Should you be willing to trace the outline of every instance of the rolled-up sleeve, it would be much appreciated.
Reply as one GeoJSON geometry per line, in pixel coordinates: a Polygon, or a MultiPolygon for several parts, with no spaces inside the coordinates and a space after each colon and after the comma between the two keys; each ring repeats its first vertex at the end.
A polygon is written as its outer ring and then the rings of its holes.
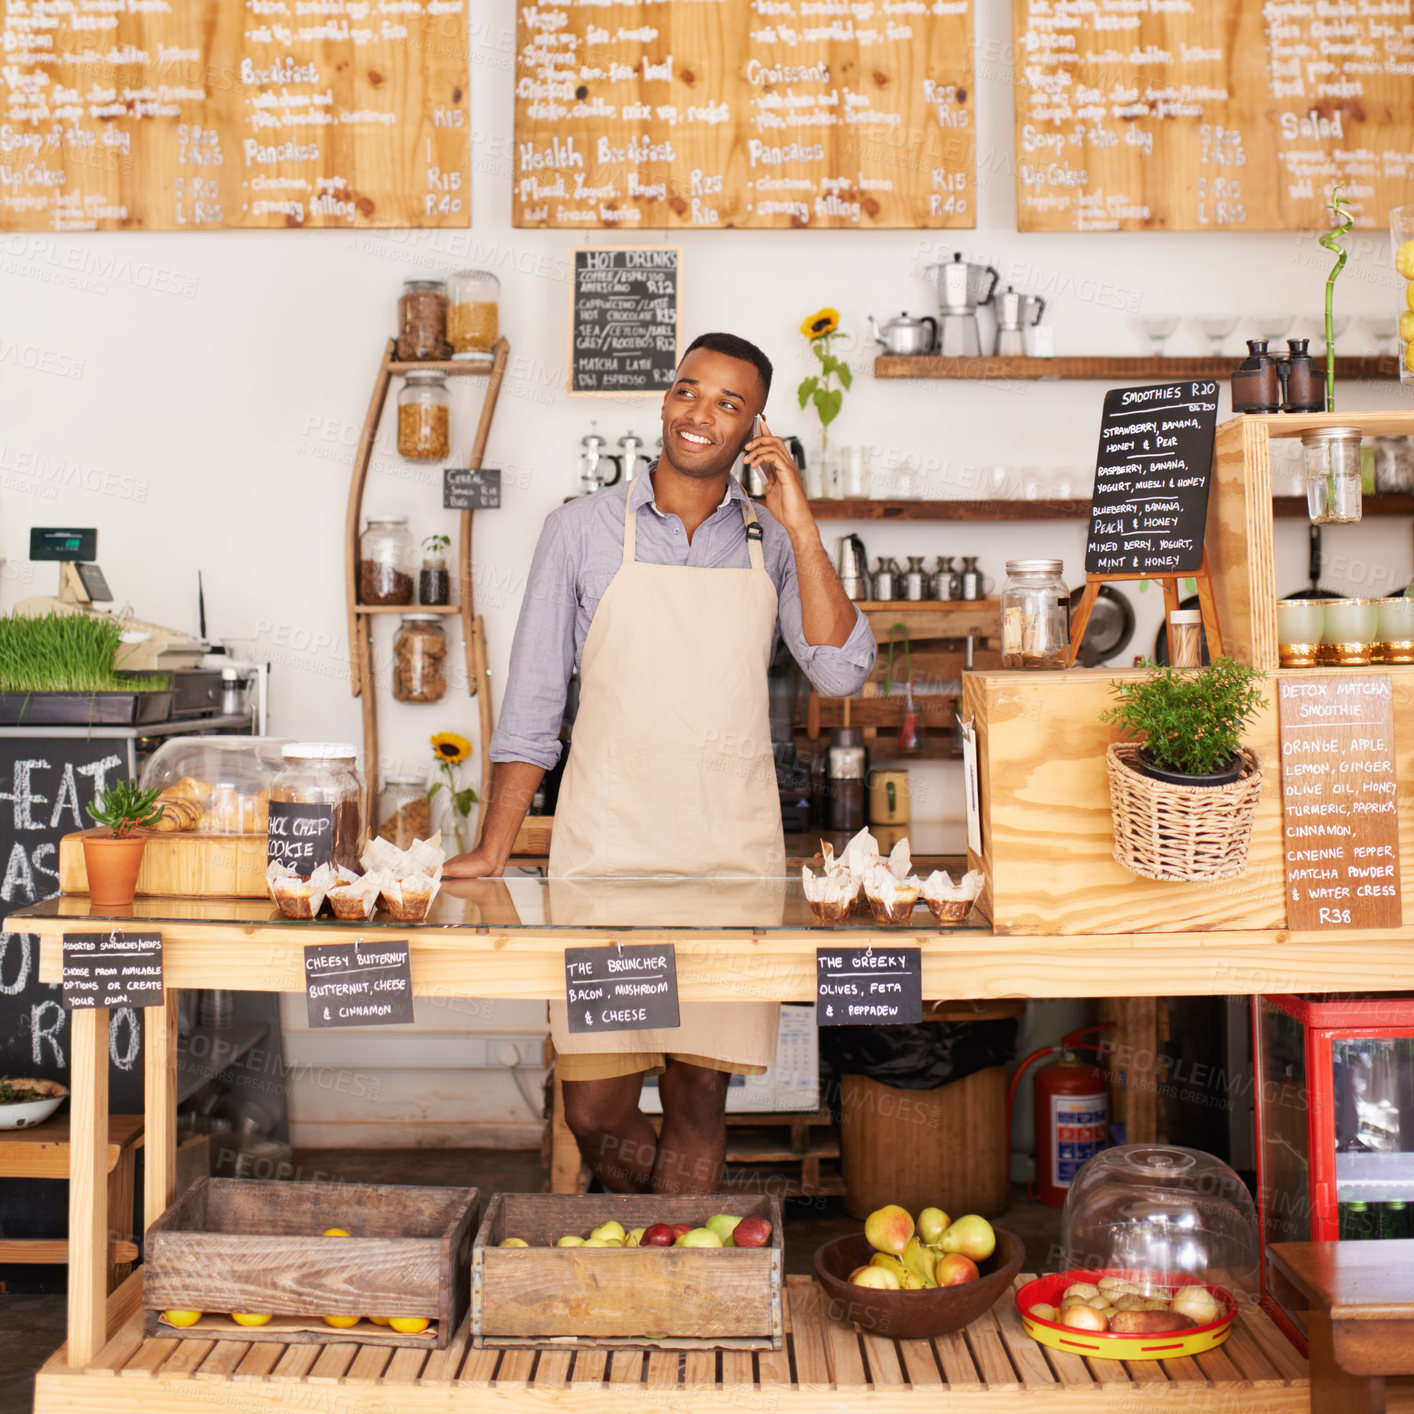
{"type": "Polygon", "coordinates": [[[562,750],[559,732],[574,662],[574,633],[577,603],[575,528],[570,518],[557,512],[548,517],[534,553],[512,645],[508,679],[499,720],[488,750],[494,762],[525,761],[549,769],[557,763],[562,750]]]}
{"type": "Polygon", "coordinates": [[[783,640],[812,685],[824,696],[837,697],[854,695],[863,685],[875,663],[876,647],[870,623],[857,607],[854,628],[843,647],[808,644],[804,635],[798,582],[793,554],[786,555],[779,592],[778,623],[783,640]]]}

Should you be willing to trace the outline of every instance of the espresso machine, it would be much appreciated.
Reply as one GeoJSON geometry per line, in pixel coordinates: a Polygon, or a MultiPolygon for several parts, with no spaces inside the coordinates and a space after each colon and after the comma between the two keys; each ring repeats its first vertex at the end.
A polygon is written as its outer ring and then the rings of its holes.
{"type": "Polygon", "coordinates": [[[965,261],[961,252],[955,254],[953,260],[928,266],[928,272],[938,295],[938,331],[936,352],[943,357],[975,357],[981,354],[981,340],[977,314],[979,308],[991,302],[999,276],[993,267],[965,261]]]}
{"type": "Polygon", "coordinates": [[[995,296],[997,326],[993,353],[998,356],[1022,356],[1026,352],[1024,330],[1037,324],[1043,316],[1045,305],[1044,297],[1017,293],[1010,285],[1000,294],[995,296]]]}

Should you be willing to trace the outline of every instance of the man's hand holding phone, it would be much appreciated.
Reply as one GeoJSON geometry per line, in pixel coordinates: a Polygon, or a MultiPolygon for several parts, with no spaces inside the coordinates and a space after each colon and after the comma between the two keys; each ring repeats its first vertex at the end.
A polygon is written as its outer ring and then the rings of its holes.
{"type": "Polygon", "coordinates": [[[782,439],[773,434],[763,416],[759,417],[753,435],[745,444],[743,460],[746,465],[758,469],[766,479],[767,487],[764,497],[766,507],[788,532],[813,531],[815,524],[794,459],[782,439]]]}

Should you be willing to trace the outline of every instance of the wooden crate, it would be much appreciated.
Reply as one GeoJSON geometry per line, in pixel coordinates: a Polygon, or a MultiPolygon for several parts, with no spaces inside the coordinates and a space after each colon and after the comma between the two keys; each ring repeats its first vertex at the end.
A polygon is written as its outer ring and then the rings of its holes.
{"type": "Polygon", "coordinates": [[[476,1189],[206,1178],[198,1181],[147,1230],[143,1303],[148,1312],[148,1332],[166,1337],[211,1340],[214,1332],[200,1325],[180,1329],[158,1324],[157,1315],[168,1308],[208,1313],[269,1312],[277,1316],[368,1315],[425,1316],[436,1320],[436,1335],[404,1335],[364,1321],[356,1328],[307,1331],[222,1324],[219,1339],[307,1344],[369,1340],[379,1343],[445,1348],[467,1309],[468,1263],[481,1205],[476,1189]],[[348,1238],[321,1236],[331,1226],[347,1229],[348,1238]]]}
{"type": "MultiPolygon", "coordinates": [[[[136,893],[154,896],[203,896],[268,897],[266,881],[267,849],[265,834],[221,835],[176,832],[151,834],[148,839],[136,885],[136,893]]],[[[59,869],[60,891],[65,894],[88,894],[88,882],[80,834],[65,835],[60,842],[59,869]]]]}
{"type": "Polygon", "coordinates": [[[772,1195],[618,1195],[498,1194],[492,1199],[472,1250],[471,1326],[475,1347],[545,1345],[596,1348],[620,1345],[677,1348],[780,1349],[782,1340],[783,1227],[780,1201],[772,1195]],[[689,1222],[698,1227],[718,1212],[766,1217],[772,1225],[771,1243],[760,1249],[559,1248],[552,1244],[562,1235],[581,1234],[612,1218],[628,1229],[660,1222],[689,1222]],[[522,1237],[530,1248],[500,1248],[505,1237],[522,1237]]]}

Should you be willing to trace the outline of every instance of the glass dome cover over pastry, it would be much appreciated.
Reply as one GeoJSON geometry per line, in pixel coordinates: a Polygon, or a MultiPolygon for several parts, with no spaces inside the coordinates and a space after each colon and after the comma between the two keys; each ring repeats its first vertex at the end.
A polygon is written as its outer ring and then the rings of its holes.
{"type": "Polygon", "coordinates": [[[1202,1151],[1173,1145],[1139,1144],[1115,1147],[1097,1154],[1084,1165],[1069,1188],[1062,1215],[1062,1259],[1068,1267],[1121,1272],[1154,1289],[1172,1285],[1172,1277],[1190,1277],[1224,1288],[1235,1296],[1255,1299],[1258,1289],[1258,1233],[1254,1203],[1247,1188],[1229,1165],[1202,1151]]]}
{"type": "Polygon", "coordinates": [[[160,788],[159,804],[164,806],[164,819],[158,829],[214,834],[263,834],[266,830],[270,784],[284,764],[282,751],[287,739],[244,736],[176,736],[159,747],[142,770],[141,788],[160,788]]]}

